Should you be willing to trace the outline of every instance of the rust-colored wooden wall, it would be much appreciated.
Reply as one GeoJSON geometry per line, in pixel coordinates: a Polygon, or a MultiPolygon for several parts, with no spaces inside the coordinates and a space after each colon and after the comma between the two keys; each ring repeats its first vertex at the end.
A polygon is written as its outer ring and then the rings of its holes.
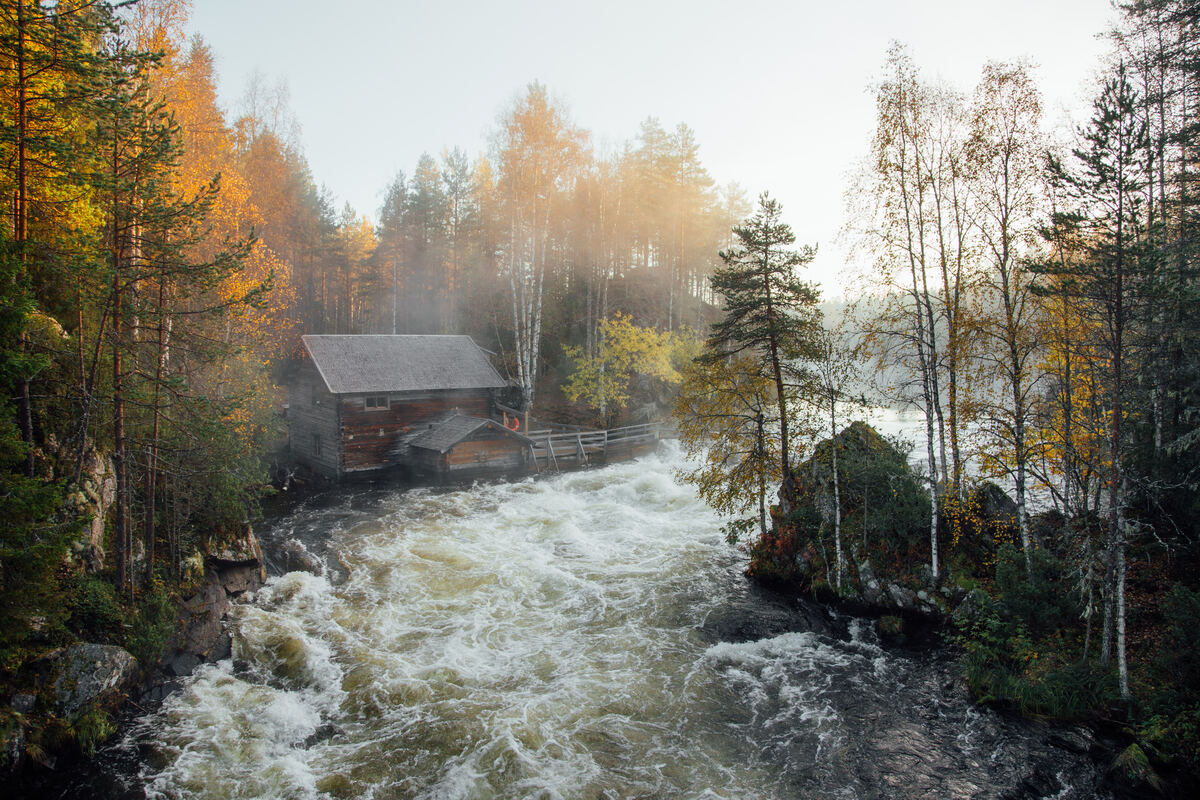
{"type": "Polygon", "coordinates": [[[463,414],[487,418],[490,412],[490,395],[488,390],[390,395],[390,408],[366,410],[363,395],[343,397],[340,404],[341,428],[343,447],[343,470],[347,472],[377,468],[388,465],[388,456],[396,437],[456,409],[463,414]]]}

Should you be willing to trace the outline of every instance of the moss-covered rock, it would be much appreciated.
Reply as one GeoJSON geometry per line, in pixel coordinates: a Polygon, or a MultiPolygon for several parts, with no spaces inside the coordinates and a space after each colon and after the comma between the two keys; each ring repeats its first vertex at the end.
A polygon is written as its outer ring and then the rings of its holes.
{"type": "Polygon", "coordinates": [[[54,668],[57,674],[52,686],[56,712],[68,719],[73,719],[84,709],[93,705],[104,705],[116,699],[137,675],[138,663],[128,651],[113,645],[84,643],[65,648],[55,659],[54,668]]]}
{"type": "Polygon", "coordinates": [[[888,583],[899,587],[895,593],[908,599],[907,579],[921,558],[922,535],[928,536],[929,498],[900,448],[863,422],[852,423],[835,437],[820,442],[811,455],[794,469],[793,504],[787,509],[775,509],[772,531],[751,546],[750,574],[759,579],[810,593],[826,585],[843,599],[861,598],[865,604],[890,603],[888,583]],[[844,569],[840,585],[833,569],[837,548],[835,533],[839,506],[844,569]],[[837,466],[837,505],[834,499],[834,462],[837,466]]]}

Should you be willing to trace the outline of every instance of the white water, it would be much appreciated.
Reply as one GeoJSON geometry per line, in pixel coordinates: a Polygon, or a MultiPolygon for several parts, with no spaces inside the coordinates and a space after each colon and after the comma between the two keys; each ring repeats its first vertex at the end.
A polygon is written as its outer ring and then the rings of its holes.
{"type": "Polygon", "coordinates": [[[342,580],[291,572],[275,579],[234,612],[234,660],[201,668],[187,686],[141,723],[128,740],[151,750],[141,772],[148,797],[187,798],[743,798],[904,796],[906,759],[925,760],[929,775],[911,775],[912,786],[950,796],[994,796],[985,779],[1005,768],[987,763],[989,752],[1012,737],[992,715],[975,711],[963,699],[938,697],[940,675],[931,679],[878,647],[869,623],[842,620],[840,636],[805,628],[804,617],[786,601],[756,592],[741,578],[742,558],[724,542],[715,516],[672,476],[677,453],[541,481],[479,486],[462,491],[364,492],[348,495],[330,508],[301,510],[279,525],[305,526],[329,537],[328,560],[342,580]]]}

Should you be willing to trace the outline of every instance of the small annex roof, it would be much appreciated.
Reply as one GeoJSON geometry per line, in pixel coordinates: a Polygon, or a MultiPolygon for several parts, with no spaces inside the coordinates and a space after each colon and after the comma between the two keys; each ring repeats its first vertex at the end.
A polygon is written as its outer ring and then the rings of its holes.
{"type": "Polygon", "coordinates": [[[486,427],[502,432],[527,444],[534,444],[533,440],[523,434],[509,429],[500,423],[493,420],[456,413],[432,424],[430,428],[409,440],[408,446],[445,453],[457,444],[482,429],[486,427]]]}
{"type": "Polygon", "coordinates": [[[330,392],[335,395],[375,392],[394,392],[499,388],[508,385],[491,364],[485,352],[467,335],[305,335],[301,340],[330,392]]]}

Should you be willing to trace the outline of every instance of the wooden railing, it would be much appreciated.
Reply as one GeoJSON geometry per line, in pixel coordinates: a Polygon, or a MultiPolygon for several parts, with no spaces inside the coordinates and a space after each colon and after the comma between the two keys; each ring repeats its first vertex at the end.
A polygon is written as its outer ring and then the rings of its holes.
{"type": "Polygon", "coordinates": [[[668,426],[655,422],[604,430],[582,430],[571,432],[559,432],[546,429],[530,431],[526,435],[535,441],[531,448],[538,467],[557,470],[566,467],[577,467],[598,461],[607,462],[610,456],[631,458],[635,447],[653,443],[672,434],[668,426]]]}

